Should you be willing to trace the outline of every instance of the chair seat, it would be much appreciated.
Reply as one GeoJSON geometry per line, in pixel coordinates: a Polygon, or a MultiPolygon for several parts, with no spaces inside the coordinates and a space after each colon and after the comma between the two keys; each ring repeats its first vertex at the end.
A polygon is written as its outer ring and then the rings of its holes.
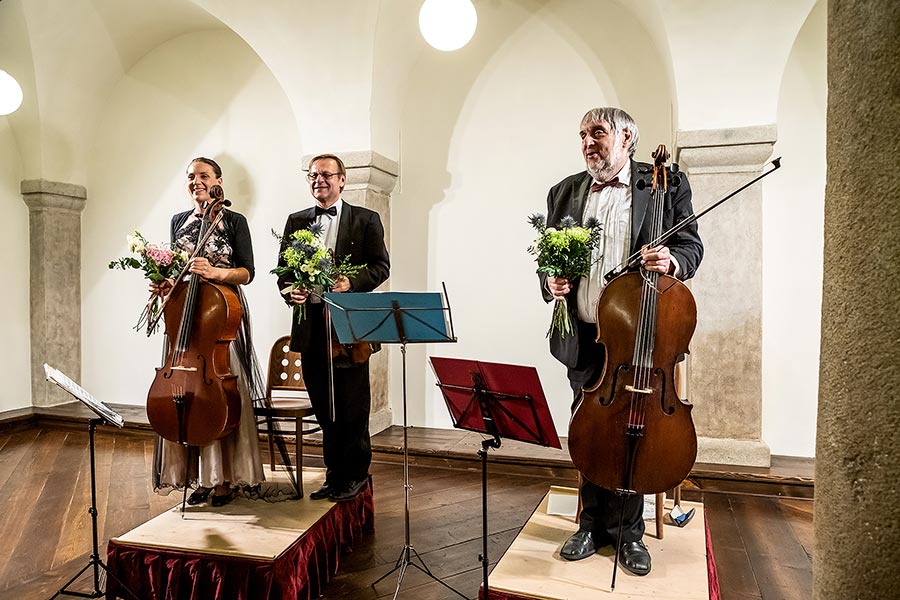
{"type": "Polygon", "coordinates": [[[310,404],[301,400],[291,400],[285,401],[279,400],[271,402],[269,406],[260,406],[254,408],[254,414],[258,416],[285,417],[285,418],[296,417],[304,417],[313,415],[314,411],[310,404]]]}

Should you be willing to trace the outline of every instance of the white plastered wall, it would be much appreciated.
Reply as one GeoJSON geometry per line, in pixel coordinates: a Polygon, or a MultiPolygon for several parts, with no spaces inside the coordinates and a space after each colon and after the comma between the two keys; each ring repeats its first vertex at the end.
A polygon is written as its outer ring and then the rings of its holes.
{"type": "MultiPolygon", "coordinates": [[[[409,348],[409,423],[448,428],[451,422],[425,358],[430,354],[536,366],[558,430],[565,436],[572,396],[563,367],[550,356],[545,336],[551,309],[541,299],[533,258],[526,251],[536,233],[527,223],[528,214],[546,211],[546,191],[562,178],[583,169],[578,132],[581,117],[589,107],[624,104],[641,123],[643,140],[637,156],[646,158],[658,142],[671,143],[671,99],[666,72],[658,67],[654,47],[639,23],[626,14],[621,17],[621,31],[602,40],[587,35],[579,18],[590,4],[570,5],[567,12],[525,9],[508,5],[479,8],[479,31],[471,45],[452,56],[425,49],[411,71],[401,124],[401,181],[393,197],[392,281],[394,289],[438,291],[446,282],[459,343],[409,348]],[[628,80],[617,86],[614,77],[621,72],[613,51],[626,31],[636,40],[632,63],[646,68],[648,84],[642,87],[628,80]]],[[[395,363],[391,387],[396,422],[402,421],[399,365],[395,363]]]]}
{"type": "Polygon", "coordinates": [[[109,271],[106,263],[127,253],[125,235],[137,228],[150,240],[168,241],[171,214],[191,208],[184,173],[190,159],[201,155],[213,158],[224,168],[223,186],[235,210],[248,217],[255,255],[256,279],[245,288],[254,322],[253,331],[260,360],[266,360],[270,343],[289,329],[289,312],[278,297],[274,277],[267,272],[276,265],[277,245],[270,229],[281,231],[287,214],[295,210],[308,194],[298,174],[298,157],[303,155],[290,106],[276,80],[250,48],[229,30],[217,30],[181,36],[154,49],[126,73],[107,100],[89,168],[89,199],[83,215],[83,380],[85,387],[107,402],[142,404],[160,359],[161,333],[151,338],[131,330],[148,293],[140,271],[109,271]]]}
{"type": "Polygon", "coordinates": [[[7,117],[0,116],[0,206],[3,210],[4,218],[0,220],[0,256],[4,257],[0,264],[0,281],[4,281],[4,293],[0,295],[0,328],[3,332],[3,351],[0,359],[0,412],[31,405],[30,363],[29,250],[29,221],[28,210],[19,191],[23,171],[15,138],[9,127],[7,117]]]}
{"type": "MultiPolygon", "coordinates": [[[[785,163],[799,166],[790,143],[792,127],[823,135],[822,124],[805,111],[804,68],[824,68],[824,51],[812,47],[802,59],[795,49],[784,76],[784,59],[811,2],[724,7],[717,2],[591,2],[587,1],[479,3],[479,28],[470,45],[457,53],[442,54],[423,45],[407,0],[390,0],[358,6],[346,0],[335,17],[324,1],[300,6],[286,0],[252,9],[224,0],[194,1],[245,39],[221,30],[177,38],[144,55],[139,46],[124,48],[115,33],[139,17],[117,5],[77,0],[65,17],[73,23],[87,6],[79,27],[102,36],[92,52],[115,47],[119,60],[104,59],[105,74],[71,84],[94,95],[67,97],[61,80],[48,87],[60,51],[48,46],[36,52],[37,85],[25,74],[22,85],[58,91],[62,100],[43,108],[60,113],[38,121],[34,103],[10,118],[16,132],[0,128],[0,170],[0,195],[11,204],[3,248],[14,256],[27,256],[27,212],[17,191],[20,179],[40,176],[89,186],[83,224],[84,383],[110,401],[140,403],[159,356],[159,339],[148,340],[129,330],[146,292],[138,273],[107,272],[105,264],[125,251],[124,234],[136,227],[152,238],[167,238],[169,215],[188,206],[181,182],[185,161],[200,152],[222,160],[227,193],[250,220],[257,257],[257,279],[248,289],[262,359],[269,341],[286,329],[284,310],[266,273],[274,263],[275,244],[268,229],[280,229],[287,213],[310,204],[305,184],[298,176],[298,158],[309,151],[372,149],[400,162],[401,176],[392,204],[392,286],[398,290],[435,290],[446,280],[455,311],[459,345],[410,348],[411,424],[443,427],[448,422],[424,357],[431,353],[537,365],[561,433],[565,433],[569,393],[562,368],[550,357],[543,336],[550,313],[538,295],[527,246],[534,234],[523,221],[529,212],[543,211],[546,188],[582,166],[574,131],[585,108],[618,102],[638,119],[644,138],[638,157],[644,159],[658,142],[671,142],[673,129],[743,126],[777,121],[785,163]],[[71,106],[92,106],[96,131],[74,122],[71,106]],[[646,101],[648,81],[664,90],[660,106],[646,101]],[[66,145],[53,147],[53,127],[64,122],[66,145]],[[340,53],[321,53],[325,38],[340,41],[340,53]],[[597,15],[611,24],[602,37],[596,34],[597,15]],[[780,18],[759,23],[754,16],[775,10],[780,18]],[[475,261],[490,260],[491,271],[483,277],[475,261]],[[474,243],[491,240],[486,259],[474,243]],[[753,32],[765,27],[771,46],[753,32]],[[73,157],[88,157],[84,166],[70,162],[73,157]],[[663,19],[646,13],[663,9],[663,19]],[[209,95],[215,83],[221,96],[209,95]]],[[[806,170],[786,188],[765,187],[764,438],[775,454],[811,455],[816,406],[808,404],[810,379],[798,391],[789,386],[816,369],[818,337],[805,317],[818,314],[820,276],[810,272],[792,280],[773,253],[784,241],[776,226],[784,219],[776,194],[812,189],[824,180],[815,170],[806,170]],[[797,323],[802,341],[791,347],[798,373],[775,369],[786,347],[778,338],[785,323],[797,323]],[[799,291],[788,307],[769,294],[788,284],[799,291]]],[[[28,343],[27,266],[20,260],[8,276],[23,285],[3,300],[24,348],[28,343]]],[[[0,409],[28,405],[27,353],[14,350],[6,381],[22,381],[0,400],[0,409]]],[[[0,8],[25,14],[34,28],[43,21],[40,6],[5,0],[0,8]]],[[[393,360],[391,395],[396,421],[400,418],[399,360],[393,360]]],[[[153,22],[153,40],[177,31],[170,16],[153,22]]],[[[91,46],[94,33],[78,33],[77,39],[91,46]]],[[[188,1],[166,0],[166,12],[188,1]]]]}
{"type": "Polygon", "coordinates": [[[763,212],[763,435],[777,455],[814,456],[817,406],[824,232],[826,77],[826,5],[822,1],[812,12],[798,35],[784,72],[778,106],[778,138],[773,155],[785,157],[783,170],[765,182],[763,212]]]}

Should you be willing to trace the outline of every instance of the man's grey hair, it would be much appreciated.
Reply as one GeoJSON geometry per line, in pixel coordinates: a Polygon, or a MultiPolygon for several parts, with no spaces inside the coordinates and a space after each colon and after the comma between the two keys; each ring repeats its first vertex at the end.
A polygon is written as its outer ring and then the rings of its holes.
{"type": "Polygon", "coordinates": [[[639,139],[639,133],[638,126],[630,115],[622,109],[613,107],[601,107],[589,110],[582,119],[581,126],[583,128],[590,123],[606,122],[617,133],[628,130],[631,134],[631,141],[628,150],[630,156],[634,155],[639,139]]]}

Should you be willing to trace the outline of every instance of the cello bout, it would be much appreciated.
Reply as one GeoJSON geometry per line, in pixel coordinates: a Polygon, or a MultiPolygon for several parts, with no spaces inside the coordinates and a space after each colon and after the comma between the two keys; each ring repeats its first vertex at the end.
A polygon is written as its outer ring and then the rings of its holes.
{"type": "Polygon", "coordinates": [[[165,308],[166,335],[169,345],[165,365],[159,368],[148,393],[147,404],[148,419],[155,432],[168,441],[196,446],[205,446],[230,434],[238,424],[241,412],[241,403],[236,376],[230,372],[230,343],[235,339],[242,317],[242,309],[236,292],[228,286],[207,281],[195,281],[197,317],[185,326],[183,317],[187,298],[190,294],[190,286],[179,286],[172,292],[173,296],[165,308]],[[183,326],[189,327],[188,346],[181,348],[183,326]]]}

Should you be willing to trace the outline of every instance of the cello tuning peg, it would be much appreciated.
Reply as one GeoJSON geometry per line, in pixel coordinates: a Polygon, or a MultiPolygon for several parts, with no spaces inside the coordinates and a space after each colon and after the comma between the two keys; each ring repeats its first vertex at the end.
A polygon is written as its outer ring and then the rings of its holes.
{"type": "Polygon", "coordinates": [[[671,180],[671,182],[673,186],[677,187],[681,185],[682,179],[680,175],[674,175],[671,180]]]}
{"type": "Polygon", "coordinates": [[[672,163],[670,167],[670,170],[673,175],[679,172],[680,168],[678,164],[676,163],[672,163]]]}
{"type": "Polygon", "coordinates": [[[638,190],[644,190],[647,186],[647,182],[643,179],[638,179],[635,185],[638,190]]]}

